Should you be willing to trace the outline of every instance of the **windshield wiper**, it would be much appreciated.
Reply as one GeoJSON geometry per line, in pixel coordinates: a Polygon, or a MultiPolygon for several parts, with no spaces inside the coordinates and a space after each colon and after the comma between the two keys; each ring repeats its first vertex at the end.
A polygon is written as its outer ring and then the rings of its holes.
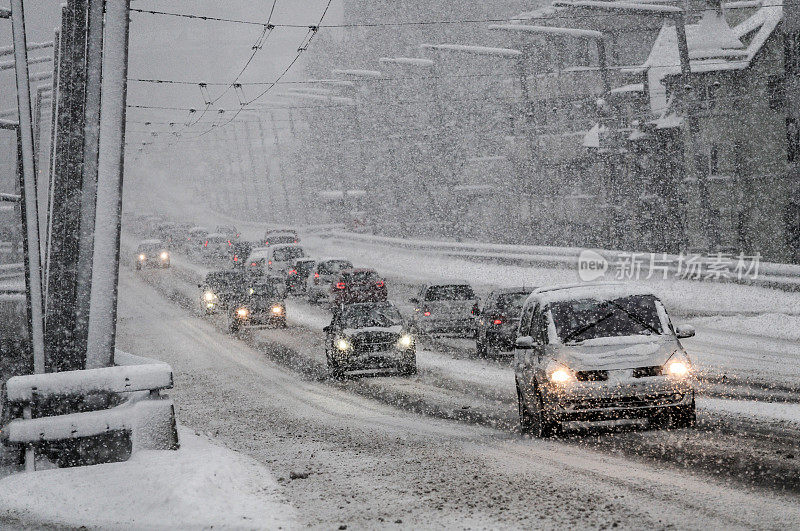
{"type": "Polygon", "coordinates": [[[574,338],[582,334],[590,329],[595,327],[603,321],[612,316],[614,314],[613,310],[602,317],[598,319],[583,326],[564,337],[562,341],[566,344],[569,340],[574,338]]]}
{"type": "Polygon", "coordinates": [[[661,335],[661,331],[660,331],[653,326],[642,319],[637,315],[624,307],[612,301],[606,301],[610,304],[623,311],[627,315],[635,322],[639,324],[657,335],[661,335]]]}

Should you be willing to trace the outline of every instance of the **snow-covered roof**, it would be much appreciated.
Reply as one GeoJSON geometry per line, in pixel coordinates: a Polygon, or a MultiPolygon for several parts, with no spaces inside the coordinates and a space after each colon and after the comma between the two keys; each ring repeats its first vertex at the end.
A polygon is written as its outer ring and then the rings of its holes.
{"type": "Polygon", "coordinates": [[[498,24],[487,27],[492,30],[551,35],[566,36],[585,39],[602,39],[603,35],[600,31],[572,28],[544,26],[525,25],[519,24],[498,24]]]}
{"type": "Polygon", "coordinates": [[[456,52],[469,53],[479,55],[496,56],[510,58],[520,57],[523,53],[519,50],[507,48],[479,46],[475,45],[445,44],[422,44],[420,48],[431,50],[456,52]]]}
{"type": "Polygon", "coordinates": [[[431,67],[435,65],[434,61],[425,58],[407,57],[383,57],[378,60],[380,64],[390,64],[408,66],[431,67]]]}
{"type": "Polygon", "coordinates": [[[644,92],[644,83],[633,83],[635,84],[630,84],[614,88],[610,91],[612,94],[637,92],[640,93],[644,92]]]}
{"type": "MultiPolygon", "coordinates": [[[[762,6],[752,15],[734,28],[730,27],[721,13],[714,9],[706,10],[698,23],[685,26],[690,59],[690,69],[692,73],[699,73],[730,70],[740,70],[748,67],[755,56],[773,32],[782,18],[782,0],[764,0],[762,6]],[[748,45],[743,44],[742,39],[757,30],[748,45]]],[[[659,113],[667,108],[666,89],[663,84],[664,77],[680,74],[680,64],[675,26],[664,24],[645,63],[639,68],[640,72],[647,72],[650,91],[652,112],[659,113]]]]}
{"type": "Polygon", "coordinates": [[[543,304],[561,301],[586,299],[609,300],[635,295],[653,295],[653,291],[647,287],[636,284],[626,283],[585,283],[587,284],[546,287],[538,289],[531,294],[531,298],[535,298],[543,304]]]}

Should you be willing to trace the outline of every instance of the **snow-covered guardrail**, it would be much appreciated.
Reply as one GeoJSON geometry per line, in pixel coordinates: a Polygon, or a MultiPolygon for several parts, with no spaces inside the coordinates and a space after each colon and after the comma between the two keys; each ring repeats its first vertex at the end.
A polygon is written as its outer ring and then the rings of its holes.
{"type": "Polygon", "coordinates": [[[593,258],[602,262],[610,269],[621,264],[629,268],[629,273],[636,273],[640,279],[655,277],[678,278],[702,281],[723,281],[770,286],[790,290],[800,290],[800,265],[760,262],[757,257],[740,257],[721,254],[715,255],[678,255],[658,253],[643,253],[569,247],[557,247],[474,243],[396,238],[340,231],[318,233],[322,237],[385,247],[407,249],[471,260],[492,261],[514,265],[556,267],[578,271],[580,261],[593,258]]]}
{"type": "Polygon", "coordinates": [[[144,448],[177,449],[178,441],[173,402],[160,392],[173,387],[173,373],[169,365],[144,358],[117,352],[117,362],[124,365],[104,368],[10,377],[6,384],[6,406],[18,414],[4,426],[0,435],[5,443],[25,446],[26,470],[34,470],[34,450],[35,444],[97,436],[112,432],[125,432],[131,436],[133,446],[144,448]],[[110,409],[33,418],[38,403],[65,400],[71,397],[82,397],[95,394],[110,394],[125,395],[122,403],[110,409]]]}

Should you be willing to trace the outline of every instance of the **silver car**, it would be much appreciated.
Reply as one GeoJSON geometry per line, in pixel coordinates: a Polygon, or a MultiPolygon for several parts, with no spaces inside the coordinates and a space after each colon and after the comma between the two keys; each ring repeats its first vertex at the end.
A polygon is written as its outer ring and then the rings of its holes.
{"type": "Polygon", "coordinates": [[[471,337],[475,337],[475,320],[479,310],[478,299],[469,283],[465,281],[444,281],[424,284],[416,297],[409,300],[415,306],[412,321],[414,327],[419,331],[430,334],[438,334],[455,335],[471,337]]]}
{"type": "Polygon", "coordinates": [[[521,432],[543,437],[554,435],[561,429],[561,422],[603,420],[626,418],[646,418],[655,423],[666,423],[672,427],[689,427],[695,424],[695,395],[691,362],[679,339],[694,336],[694,328],[687,326],[673,327],[665,308],[656,295],[649,291],[619,284],[585,284],[535,290],[525,302],[515,344],[515,374],[521,432]]]}

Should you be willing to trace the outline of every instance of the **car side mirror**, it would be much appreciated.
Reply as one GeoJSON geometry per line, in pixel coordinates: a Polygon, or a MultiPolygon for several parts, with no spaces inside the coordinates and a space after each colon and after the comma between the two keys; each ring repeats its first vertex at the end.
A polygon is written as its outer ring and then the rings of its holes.
{"type": "Polygon", "coordinates": [[[516,339],[515,343],[516,349],[531,349],[539,346],[532,336],[521,336],[516,339]]]}
{"type": "Polygon", "coordinates": [[[330,333],[332,330],[332,326],[330,325],[325,325],[327,326],[323,327],[323,332],[328,333],[330,333]]]}
{"type": "Polygon", "coordinates": [[[675,331],[677,338],[681,339],[688,338],[695,336],[696,332],[695,328],[690,325],[683,324],[676,326],[675,331]]]}

